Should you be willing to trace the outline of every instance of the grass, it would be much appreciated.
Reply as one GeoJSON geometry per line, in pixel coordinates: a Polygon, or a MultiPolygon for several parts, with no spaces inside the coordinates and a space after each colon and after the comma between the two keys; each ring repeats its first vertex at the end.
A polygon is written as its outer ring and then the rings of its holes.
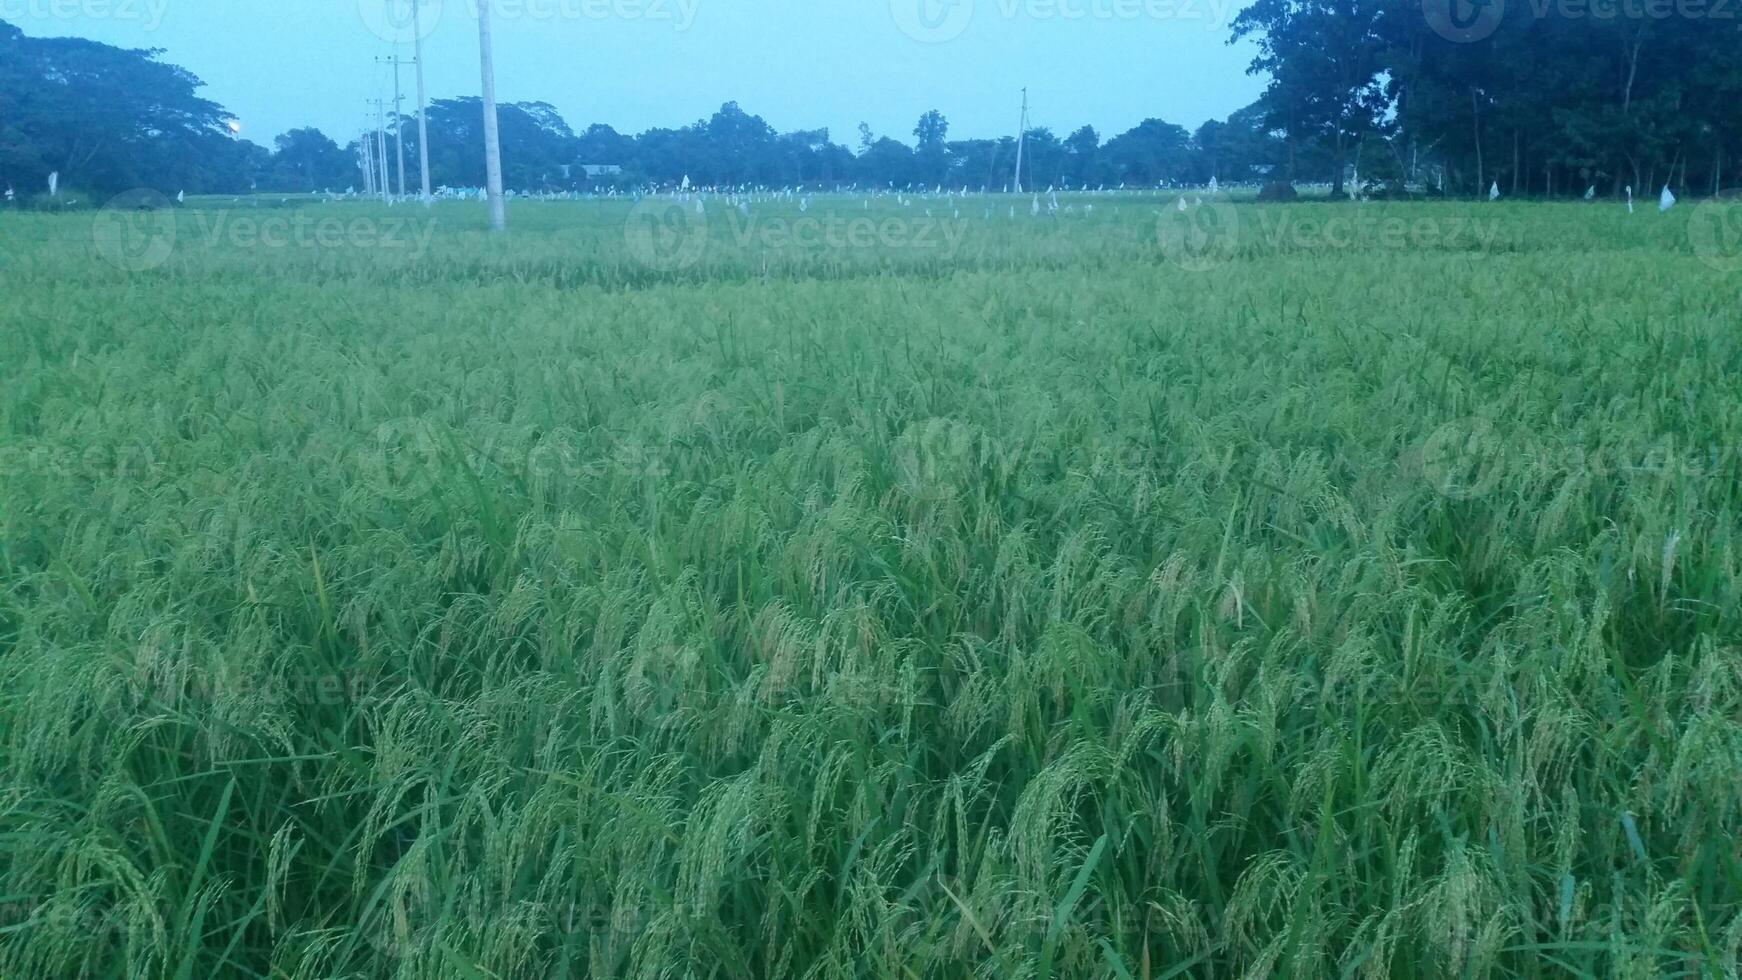
{"type": "Polygon", "coordinates": [[[490,241],[472,204],[418,210],[299,203],[177,213],[174,250],[146,269],[93,254],[91,216],[0,217],[0,977],[663,977],[1735,977],[1742,938],[1742,337],[1734,329],[1738,285],[1694,254],[1685,211],[1629,217],[1619,207],[1511,204],[1239,205],[1207,252],[1182,254],[1156,226],[1172,199],[1108,196],[1055,218],[984,200],[757,202],[750,230],[720,201],[694,261],[637,260],[627,202],[518,204],[510,237],[490,241]],[[212,224],[300,216],[348,222],[329,244],[272,247],[212,224]],[[787,241],[768,227],[825,216],[895,222],[864,247],[787,241]],[[951,249],[913,245],[924,208],[963,224],[951,249]],[[424,244],[383,245],[396,220],[424,244]]]}

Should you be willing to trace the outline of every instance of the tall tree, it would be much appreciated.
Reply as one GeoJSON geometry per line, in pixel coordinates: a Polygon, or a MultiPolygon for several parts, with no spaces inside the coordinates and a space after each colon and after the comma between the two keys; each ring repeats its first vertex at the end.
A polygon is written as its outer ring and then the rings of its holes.
{"type": "Polygon", "coordinates": [[[0,182],[28,191],[44,187],[49,172],[59,172],[64,185],[108,193],[146,186],[171,194],[181,189],[223,191],[245,188],[247,151],[228,133],[224,108],[196,94],[204,83],[186,70],[160,61],[161,50],[126,50],[78,38],[29,38],[13,25],[0,22],[0,182]]]}
{"type": "MultiPolygon", "coordinates": [[[[547,103],[525,102],[498,105],[498,118],[505,186],[518,190],[533,190],[560,187],[574,180],[572,165],[576,163],[579,142],[559,113],[547,103]],[[570,178],[563,178],[563,167],[570,167],[570,178]]],[[[429,144],[432,184],[479,188],[485,181],[484,145],[481,103],[477,97],[433,101],[428,110],[429,144]]],[[[409,126],[406,135],[408,158],[415,159],[415,126],[409,126]]]]}
{"type": "Polygon", "coordinates": [[[1389,43],[1382,32],[1387,0],[1256,0],[1237,16],[1233,24],[1234,39],[1255,39],[1260,50],[1249,71],[1268,74],[1271,80],[1263,99],[1269,125],[1286,133],[1291,151],[1291,180],[1301,144],[1316,144],[1329,148],[1335,165],[1331,176],[1334,194],[1341,194],[1353,149],[1384,126],[1388,104],[1382,80],[1389,43]]]}
{"type": "Polygon", "coordinates": [[[950,165],[947,149],[947,139],[949,124],[941,112],[934,109],[927,112],[919,120],[914,131],[917,140],[916,161],[917,171],[921,180],[941,184],[948,178],[950,165]]]}
{"type": "Polygon", "coordinates": [[[1120,182],[1148,186],[1188,179],[1192,163],[1192,147],[1190,134],[1182,127],[1156,119],[1147,119],[1135,128],[1112,139],[1104,149],[1103,153],[1120,182]]]}
{"type": "Polygon", "coordinates": [[[1074,132],[1064,141],[1069,160],[1066,170],[1066,180],[1078,186],[1088,186],[1096,181],[1101,147],[1101,140],[1097,131],[1091,126],[1085,125],[1074,132]]]}
{"type": "Polygon", "coordinates": [[[269,190],[304,192],[341,189],[357,184],[357,155],[345,151],[318,129],[303,128],[290,131],[275,138],[275,149],[262,185],[269,190]]]}

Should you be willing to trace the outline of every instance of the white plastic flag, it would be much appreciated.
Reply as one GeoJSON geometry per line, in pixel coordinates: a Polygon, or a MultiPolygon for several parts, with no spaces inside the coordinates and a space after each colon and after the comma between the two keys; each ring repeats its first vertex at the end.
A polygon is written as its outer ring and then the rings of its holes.
{"type": "Polygon", "coordinates": [[[1631,185],[1627,185],[1626,189],[1627,205],[1629,214],[1634,214],[1634,193],[1631,185]]]}
{"type": "Polygon", "coordinates": [[[1660,213],[1666,213],[1675,205],[1677,200],[1667,184],[1663,188],[1660,198],[1660,213]]]}
{"type": "Polygon", "coordinates": [[[57,170],[56,172],[51,172],[48,178],[48,182],[49,192],[51,197],[58,196],[59,175],[57,170]]]}
{"type": "Polygon", "coordinates": [[[1492,184],[1489,197],[1490,201],[1496,201],[1502,196],[1497,181],[1492,184]]]}
{"type": "Polygon", "coordinates": [[[687,192],[691,187],[691,180],[687,174],[682,178],[681,189],[687,192]]]}
{"type": "Polygon", "coordinates": [[[1177,210],[1183,214],[1189,210],[1187,203],[1183,197],[1178,199],[1177,210]]]}
{"type": "Polygon", "coordinates": [[[1208,190],[1211,195],[1216,195],[1219,191],[1219,184],[1216,177],[1212,176],[1208,186],[1208,190]]]}
{"type": "Polygon", "coordinates": [[[1590,201],[1594,200],[1596,193],[1596,187],[1593,185],[1588,188],[1583,200],[1590,201]]]}
{"type": "Polygon", "coordinates": [[[178,191],[177,199],[177,203],[181,204],[185,203],[185,191],[178,191]]]}

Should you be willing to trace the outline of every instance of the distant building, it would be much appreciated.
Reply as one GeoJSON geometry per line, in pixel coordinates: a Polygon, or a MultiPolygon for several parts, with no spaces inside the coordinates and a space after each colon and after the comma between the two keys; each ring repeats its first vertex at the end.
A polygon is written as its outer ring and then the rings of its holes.
{"type": "Polygon", "coordinates": [[[581,169],[588,178],[593,179],[601,177],[617,176],[622,174],[623,168],[619,165],[582,165],[581,169]]]}

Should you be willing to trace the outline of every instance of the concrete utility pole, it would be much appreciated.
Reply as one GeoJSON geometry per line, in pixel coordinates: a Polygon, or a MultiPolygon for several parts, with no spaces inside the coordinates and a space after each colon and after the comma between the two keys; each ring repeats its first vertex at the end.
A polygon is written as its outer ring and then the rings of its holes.
{"type": "Polygon", "coordinates": [[[1022,179],[1022,168],[1026,139],[1026,134],[1029,127],[1028,92],[1025,87],[1022,91],[1023,99],[1017,151],[1014,188],[1017,194],[1023,193],[1022,179]]]}
{"type": "Polygon", "coordinates": [[[363,174],[364,196],[373,197],[375,190],[374,159],[374,152],[370,133],[366,129],[360,136],[358,141],[359,163],[363,174]]]}
{"type": "Polygon", "coordinates": [[[428,138],[427,103],[422,46],[422,38],[419,9],[423,0],[412,0],[414,40],[414,59],[416,67],[419,113],[418,119],[419,129],[418,143],[420,159],[421,199],[426,208],[433,203],[429,162],[428,138]]]}
{"type": "Polygon", "coordinates": [[[403,131],[404,119],[401,107],[404,100],[401,91],[400,66],[414,63],[402,60],[396,57],[380,60],[393,65],[394,85],[394,131],[398,160],[398,194],[401,199],[408,198],[405,177],[405,150],[403,144],[403,131]]]}
{"type": "Polygon", "coordinates": [[[500,233],[506,230],[506,215],[502,181],[499,134],[495,87],[492,39],[490,16],[490,0],[478,0],[481,61],[483,117],[486,159],[487,188],[492,231],[500,233]]]}
{"type": "Polygon", "coordinates": [[[388,158],[385,119],[386,100],[375,99],[366,101],[376,108],[376,142],[380,181],[379,189],[385,203],[392,204],[392,189],[388,158]]]}

